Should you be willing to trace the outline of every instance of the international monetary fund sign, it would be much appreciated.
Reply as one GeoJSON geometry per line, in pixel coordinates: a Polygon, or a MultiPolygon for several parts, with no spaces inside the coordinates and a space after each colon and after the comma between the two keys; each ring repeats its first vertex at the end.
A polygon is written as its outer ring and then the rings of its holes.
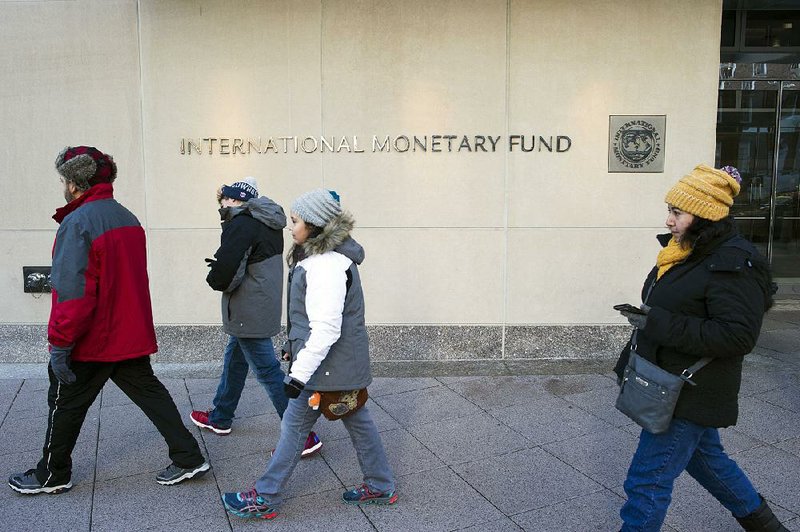
{"type": "Polygon", "coordinates": [[[429,135],[374,135],[370,137],[348,136],[277,136],[255,137],[215,137],[181,138],[179,151],[181,155],[217,155],[244,156],[258,154],[365,153],[407,153],[448,153],[492,153],[501,151],[530,153],[535,152],[563,153],[569,151],[572,145],[571,137],[564,135],[511,135],[507,136],[477,135],[455,135],[433,134],[429,135]]]}
{"type": "Polygon", "coordinates": [[[624,172],[655,173],[664,172],[665,149],[664,144],[665,134],[666,116],[662,115],[651,116],[611,115],[609,122],[609,151],[608,156],[609,172],[624,172]]]}

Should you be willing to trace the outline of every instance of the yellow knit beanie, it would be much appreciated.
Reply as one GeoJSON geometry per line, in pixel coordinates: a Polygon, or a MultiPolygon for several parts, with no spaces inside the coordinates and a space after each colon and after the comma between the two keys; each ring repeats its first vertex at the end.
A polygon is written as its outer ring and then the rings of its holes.
{"type": "Polygon", "coordinates": [[[665,201],[683,211],[711,221],[718,221],[728,216],[730,207],[740,190],[740,183],[724,171],[701,164],[694,168],[692,172],[680,179],[666,194],[665,201]]]}

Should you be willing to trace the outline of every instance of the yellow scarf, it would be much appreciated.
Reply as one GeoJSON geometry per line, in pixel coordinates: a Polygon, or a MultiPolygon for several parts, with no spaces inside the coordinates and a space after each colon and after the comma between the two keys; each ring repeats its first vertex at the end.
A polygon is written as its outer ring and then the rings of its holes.
{"type": "Polygon", "coordinates": [[[692,248],[683,249],[673,236],[666,247],[662,248],[657,257],[657,265],[658,269],[657,276],[657,280],[661,278],[669,269],[685,260],[692,253],[692,248]]]}

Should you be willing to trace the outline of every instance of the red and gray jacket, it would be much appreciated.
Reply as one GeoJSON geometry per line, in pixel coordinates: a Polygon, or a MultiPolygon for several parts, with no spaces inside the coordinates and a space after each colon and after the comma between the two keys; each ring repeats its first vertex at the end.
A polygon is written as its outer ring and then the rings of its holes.
{"type": "Polygon", "coordinates": [[[147,273],[145,233],[137,218],[113,198],[112,184],[102,183],[92,187],[77,199],[58,209],[53,217],[60,225],[54,244],[51,280],[52,288],[52,305],[48,328],[49,344],[60,347],[72,346],[71,359],[75,361],[100,362],[114,362],[152,354],[157,351],[147,273]]]}

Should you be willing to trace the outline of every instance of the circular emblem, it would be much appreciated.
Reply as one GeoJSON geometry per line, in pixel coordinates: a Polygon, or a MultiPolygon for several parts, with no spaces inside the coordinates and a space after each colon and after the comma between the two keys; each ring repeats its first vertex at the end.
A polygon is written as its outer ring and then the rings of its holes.
{"type": "Polygon", "coordinates": [[[622,131],[620,142],[620,152],[623,158],[632,163],[638,163],[646,159],[653,151],[655,140],[652,131],[640,126],[634,126],[622,131]]]}
{"type": "Polygon", "coordinates": [[[642,168],[652,163],[662,151],[661,138],[654,125],[645,120],[638,119],[625,122],[615,133],[613,139],[613,153],[619,163],[629,168],[642,168]]]}

